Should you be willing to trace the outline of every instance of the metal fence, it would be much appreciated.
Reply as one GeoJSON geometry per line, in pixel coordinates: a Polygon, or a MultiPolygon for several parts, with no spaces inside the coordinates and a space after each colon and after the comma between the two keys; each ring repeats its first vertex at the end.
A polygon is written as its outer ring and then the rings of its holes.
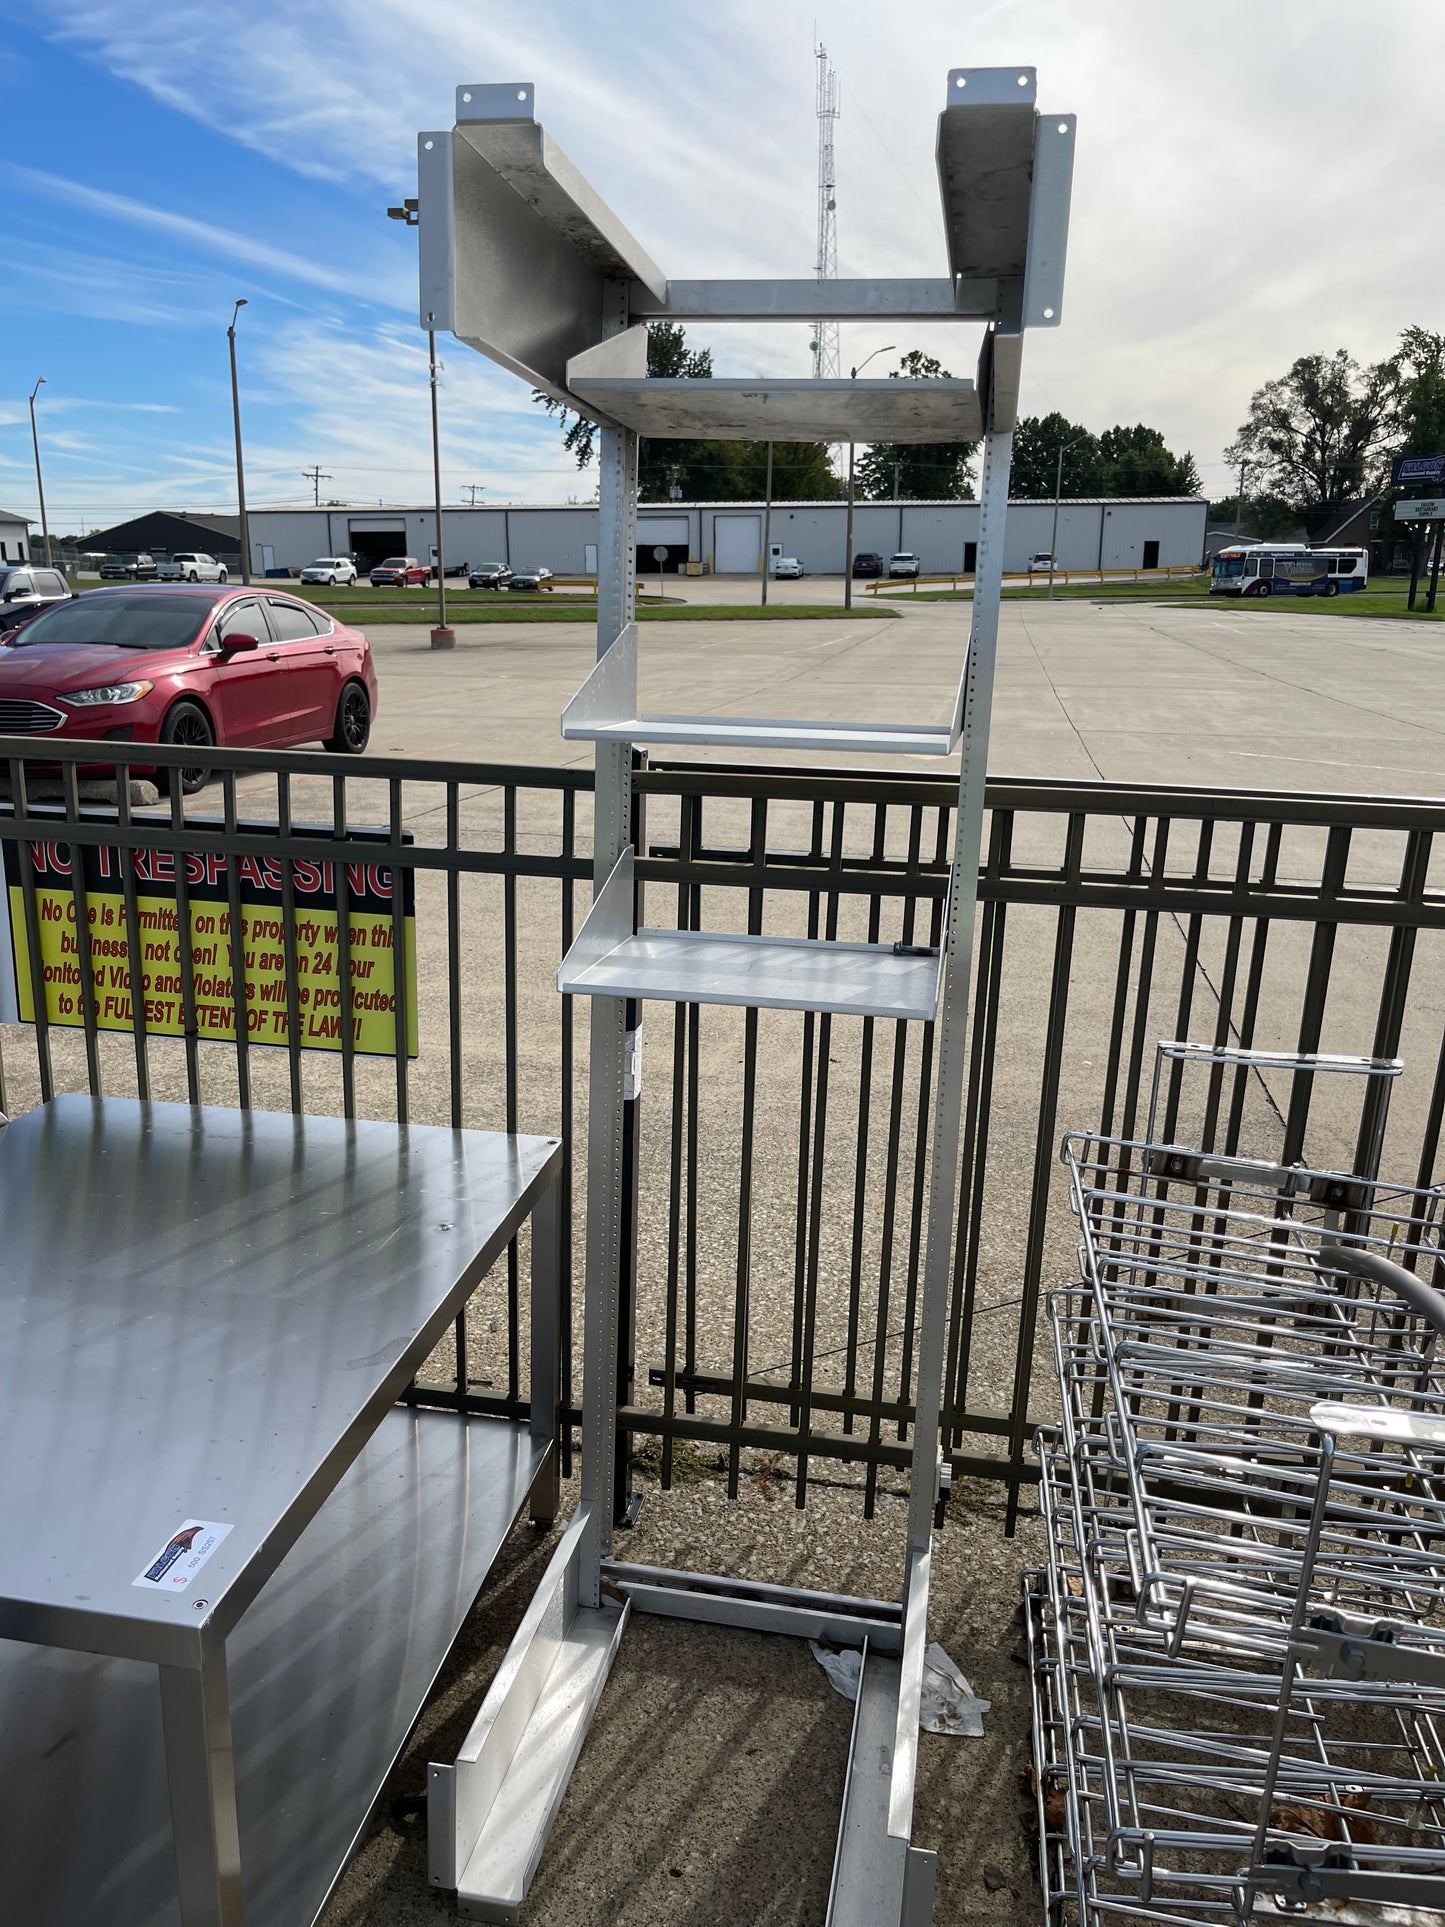
{"type": "MultiPolygon", "coordinates": [[[[947,1435],[955,1475],[1004,1480],[1016,1512],[1032,1423],[1048,1414],[1046,1369],[1034,1386],[1039,1290],[1072,1274],[1075,1240],[1055,1153],[1066,1124],[1134,1132],[1159,1036],[1406,1057],[1408,1069],[1388,1120],[1394,1166],[1433,1175],[1445,1102],[1445,893],[1437,851],[1445,805],[1422,801],[1000,780],[990,784],[948,1365],[947,1435]]],[[[240,860],[273,861],[287,891],[298,863],[335,862],[344,906],[348,861],[380,863],[389,886],[399,971],[408,887],[415,895],[419,1053],[369,1057],[353,1049],[346,970],[337,1049],[305,1050],[293,1014],[283,1049],[236,1042],[200,1038],[193,972],[181,967],[182,1036],[151,1036],[141,1013],[118,1032],[99,1021],[85,879],[73,865],[78,1021],[3,1033],[0,1108],[16,1110],[65,1088],[563,1134],[565,1252],[582,1217],[575,1012],[552,988],[555,969],[590,898],[590,772],[299,753],[207,752],[214,781],[200,796],[146,808],[121,784],[90,796],[79,750],[0,741],[12,799],[0,835],[25,856],[9,896],[32,969],[41,956],[32,850],[47,843],[220,860],[236,928],[240,860]]],[[[636,1140],[635,1360],[622,1422],[668,1483],[704,1471],[797,1497],[822,1478],[857,1484],[867,1512],[907,1465],[927,1163],[933,1027],[880,1020],[694,1007],[648,1008],[636,1140]]],[[[947,776],[661,763],[637,775],[646,923],[929,943],[939,938],[956,783],[947,776]]],[[[1165,1133],[1194,1140],[1350,1164],[1366,1123],[1333,1110],[1328,1090],[1251,1073],[1193,1094],[1174,1077],[1166,1088],[1165,1133]]],[[[475,1410],[525,1411],[525,1246],[514,1247],[411,1396],[475,1410]]],[[[118,864],[132,957],[140,954],[135,856],[118,864]]],[[[296,993],[296,910],[280,917],[289,997],[296,993]]],[[[123,756],[115,745],[84,751],[85,766],[123,756]]]]}

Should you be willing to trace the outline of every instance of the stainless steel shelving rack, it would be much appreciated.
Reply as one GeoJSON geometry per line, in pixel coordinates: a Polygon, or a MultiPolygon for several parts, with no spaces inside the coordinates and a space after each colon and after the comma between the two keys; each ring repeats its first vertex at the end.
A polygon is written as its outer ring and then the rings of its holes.
{"type": "Polygon", "coordinates": [[[455,336],[599,425],[598,664],[562,715],[563,736],[596,743],[595,902],[557,978],[561,991],[591,997],[582,1501],[456,1761],[430,1768],[430,1874],[474,1918],[515,1920],[631,1612],[651,1612],[840,1641],[863,1649],[862,1677],[828,1912],[829,1927],[917,1927],[931,1918],[936,1856],[910,1844],[934,1509],[940,1493],[940,1414],[957,1181],[968,997],[1011,449],[1025,328],[1060,322],[1075,130],[1073,116],[1038,114],[1033,68],[952,70],[938,124],[937,161],[949,260],[943,277],[893,280],[669,280],[537,122],[531,82],[459,87],[455,128],[418,137],[421,325],[455,336]],[[935,1104],[904,1589],[897,1604],[620,1564],[612,1556],[624,1213],[623,1153],[629,1001],[652,999],[937,1021],[935,1104]],[[978,564],[965,666],[949,718],[918,724],[640,715],[637,698],[636,525],[638,436],[839,442],[984,440],[978,564]],[[940,955],[901,954],[894,946],[636,928],[631,773],[634,747],[695,745],[961,757],[951,889],[940,955]],[[899,320],[985,324],[976,381],[657,380],[646,377],[646,323],[654,318],[693,322],[899,320]]]}

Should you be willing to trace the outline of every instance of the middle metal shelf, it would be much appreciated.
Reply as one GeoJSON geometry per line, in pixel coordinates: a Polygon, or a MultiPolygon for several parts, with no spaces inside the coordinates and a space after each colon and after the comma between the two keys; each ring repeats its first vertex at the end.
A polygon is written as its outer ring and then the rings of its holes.
{"type": "Polygon", "coordinates": [[[568,994],[703,1004],[725,1004],[931,1022],[937,1011],[943,956],[927,947],[655,929],[633,929],[634,852],[625,850],[605,883],[558,972],[558,989],[568,994]]]}
{"type": "Polygon", "coordinates": [[[885,756],[910,755],[948,756],[957,748],[961,732],[965,680],[961,678],[950,720],[930,723],[867,722],[696,715],[649,715],[638,713],[636,623],[628,623],[562,712],[561,733],[565,740],[626,743],[652,747],[722,746],[798,750],[836,750],[885,756]]]}

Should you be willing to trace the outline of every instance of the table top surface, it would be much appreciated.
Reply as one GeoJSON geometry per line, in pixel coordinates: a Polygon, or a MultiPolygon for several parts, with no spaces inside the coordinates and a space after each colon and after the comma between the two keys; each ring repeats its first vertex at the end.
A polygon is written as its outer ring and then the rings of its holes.
{"type": "Polygon", "coordinates": [[[0,1635],[191,1665],[203,1629],[226,1630],[245,1609],[538,1199],[561,1160],[556,1139],[66,1095],[8,1124],[0,1142],[0,1635]]]}

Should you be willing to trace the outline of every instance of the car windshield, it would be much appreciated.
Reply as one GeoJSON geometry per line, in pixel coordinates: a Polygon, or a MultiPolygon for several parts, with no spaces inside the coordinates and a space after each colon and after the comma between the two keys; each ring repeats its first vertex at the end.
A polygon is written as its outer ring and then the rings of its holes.
{"type": "Polygon", "coordinates": [[[500,572],[504,565],[497,562],[485,562],[475,566],[475,572],[484,574],[500,572]]]}
{"type": "Polygon", "coordinates": [[[175,595],[162,588],[158,593],[86,595],[55,605],[35,618],[16,634],[11,647],[28,647],[40,644],[69,644],[142,649],[159,649],[183,646],[195,636],[215,606],[211,599],[192,595],[175,595]]]}
{"type": "Polygon", "coordinates": [[[1244,557],[1217,557],[1213,565],[1213,572],[1217,575],[1228,577],[1236,577],[1244,574],[1245,562],[1244,557]]]}
{"type": "Polygon", "coordinates": [[[393,557],[385,559],[379,566],[386,568],[400,568],[408,566],[408,557],[393,557]]]}

